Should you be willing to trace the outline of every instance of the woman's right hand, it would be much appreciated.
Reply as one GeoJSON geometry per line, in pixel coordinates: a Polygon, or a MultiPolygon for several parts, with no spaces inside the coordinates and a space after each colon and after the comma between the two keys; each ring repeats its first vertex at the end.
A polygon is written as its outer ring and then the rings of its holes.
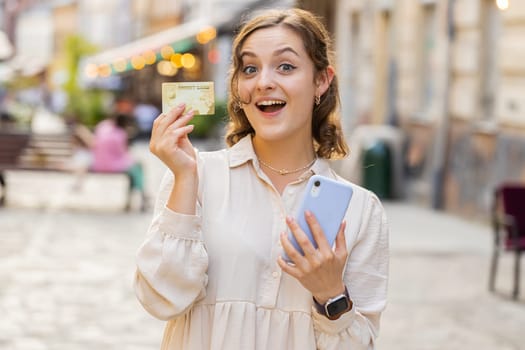
{"type": "Polygon", "coordinates": [[[194,111],[190,111],[184,114],[185,105],[181,104],[166,114],[161,114],[154,120],[149,147],[150,151],[162,161],[173,173],[175,177],[187,174],[193,177],[197,169],[196,155],[193,147],[187,135],[193,130],[194,125],[187,125],[194,115],[194,111]]]}

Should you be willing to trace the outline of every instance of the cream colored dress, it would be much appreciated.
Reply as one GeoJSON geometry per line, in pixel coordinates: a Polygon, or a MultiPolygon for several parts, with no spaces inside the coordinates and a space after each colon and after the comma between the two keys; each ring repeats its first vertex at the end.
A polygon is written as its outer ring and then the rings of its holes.
{"type": "Polygon", "coordinates": [[[210,350],[245,350],[373,349],[379,328],[380,315],[386,304],[388,269],[388,229],[382,205],[371,192],[354,185],[354,194],[347,213],[346,239],[349,251],[344,280],[354,305],[351,311],[334,321],[329,320],[315,311],[311,294],[298,281],[281,270],[276,261],[282,250],[278,235],[286,229],[285,216],[294,214],[308,178],[315,173],[344,181],[330,169],[328,161],[319,160],[295,182],[287,186],[281,196],[260,169],[249,135],[231,148],[214,152],[198,153],[199,175],[198,213],[194,217],[170,211],[165,205],[174,179],[169,170],[162,182],[152,222],[145,243],[138,249],[135,288],[137,297],[147,311],[157,318],[167,321],[161,349],[210,350]]]}

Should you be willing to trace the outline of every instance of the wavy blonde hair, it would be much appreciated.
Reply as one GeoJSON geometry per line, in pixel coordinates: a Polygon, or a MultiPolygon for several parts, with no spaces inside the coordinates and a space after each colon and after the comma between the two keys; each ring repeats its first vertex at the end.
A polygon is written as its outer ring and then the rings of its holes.
{"type": "MultiPolygon", "coordinates": [[[[243,110],[239,107],[241,99],[238,93],[239,74],[242,68],[241,50],[244,43],[249,36],[257,30],[282,25],[294,31],[301,37],[306,51],[313,63],[316,77],[326,73],[326,69],[331,65],[333,55],[330,37],[322,22],[309,11],[293,8],[281,10],[266,10],[244,23],[233,41],[232,56],[232,61],[229,74],[229,94],[227,106],[230,118],[225,136],[227,145],[232,146],[245,136],[249,134],[254,135],[255,131],[249,122],[243,110]]],[[[346,156],[348,152],[348,148],[344,138],[338,113],[339,109],[339,96],[337,79],[335,75],[327,90],[320,98],[320,104],[313,105],[312,134],[315,149],[318,157],[328,159],[337,159],[346,156]]]]}

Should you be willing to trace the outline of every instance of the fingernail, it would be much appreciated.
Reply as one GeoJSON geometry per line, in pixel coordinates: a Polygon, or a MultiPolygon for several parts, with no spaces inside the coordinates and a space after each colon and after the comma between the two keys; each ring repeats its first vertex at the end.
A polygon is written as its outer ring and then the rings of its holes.
{"type": "Polygon", "coordinates": [[[185,108],[185,103],[181,103],[176,107],[179,109],[183,108],[184,106],[185,108]]]}
{"type": "Polygon", "coordinates": [[[311,211],[307,210],[305,212],[305,216],[307,217],[311,217],[312,215],[311,211]]]}

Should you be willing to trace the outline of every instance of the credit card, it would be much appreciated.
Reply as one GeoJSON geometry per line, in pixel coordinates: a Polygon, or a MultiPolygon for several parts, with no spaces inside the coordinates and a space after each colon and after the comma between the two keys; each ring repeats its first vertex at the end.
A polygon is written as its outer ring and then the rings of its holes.
{"type": "Polygon", "coordinates": [[[168,83],[162,83],[162,112],[167,113],[182,103],[186,103],[186,108],[185,112],[191,109],[194,110],[196,115],[213,115],[215,112],[214,82],[170,82],[168,83]]]}

